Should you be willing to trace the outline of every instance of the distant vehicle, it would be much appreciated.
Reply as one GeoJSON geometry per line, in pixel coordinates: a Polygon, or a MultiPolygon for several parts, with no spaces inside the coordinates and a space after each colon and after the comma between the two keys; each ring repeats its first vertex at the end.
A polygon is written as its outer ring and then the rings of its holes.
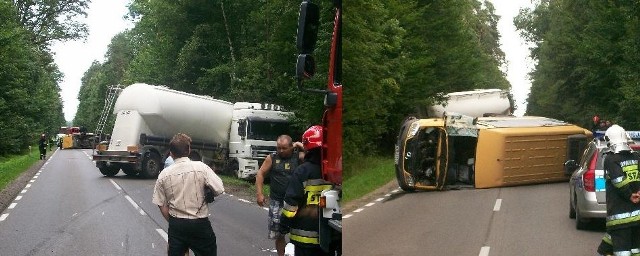
{"type": "MultiPolygon", "coordinates": [[[[608,150],[607,144],[604,140],[604,135],[605,131],[597,131],[594,135],[594,139],[589,143],[581,156],[578,160],[568,160],[565,164],[566,175],[570,175],[570,188],[569,192],[570,198],[569,213],[569,217],[576,220],[576,228],[580,230],[587,228],[590,222],[594,219],[602,219],[606,218],[606,192],[603,166],[605,155],[608,150]]],[[[640,141],[640,131],[628,131],[627,133],[632,141],[640,141]]],[[[633,142],[629,144],[633,151],[640,150],[640,145],[633,142]]]]}
{"type": "Polygon", "coordinates": [[[190,159],[199,160],[215,167],[216,171],[231,173],[242,179],[250,179],[255,176],[260,165],[267,155],[276,152],[276,136],[289,133],[289,119],[292,113],[283,111],[281,107],[276,105],[244,102],[233,103],[199,95],[173,90],[166,87],[143,84],[133,84],[123,89],[116,101],[113,112],[117,115],[110,141],[101,144],[93,157],[101,173],[106,176],[114,176],[122,169],[124,174],[152,178],[158,175],[168,154],[170,140],[176,133],[185,133],[192,138],[190,159]]]}
{"type": "Polygon", "coordinates": [[[93,133],[89,133],[84,127],[61,127],[58,134],[59,138],[58,146],[62,149],[91,149],[96,143],[97,138],[93,133]]]}

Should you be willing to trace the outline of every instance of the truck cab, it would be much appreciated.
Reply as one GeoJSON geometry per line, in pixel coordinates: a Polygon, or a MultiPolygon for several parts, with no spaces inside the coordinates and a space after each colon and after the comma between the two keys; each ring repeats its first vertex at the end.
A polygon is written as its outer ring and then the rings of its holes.
{"type": "Polygon", "coordinates": [[[231,160],[229,166],[229,170],[236,170],[235,175],[241,179],[251,179],[255,177],[259,168],[264,161],[267,155],[277,152],[275,142],[278,136],[284,134],[289,134],[290,128],[290,124],[289,120],[294,113],[288,112],[284,112],[282,107],[277,105],[256,103],[240,102],[234,104],[234,108],[232,122],[230,131],[229,152],[229,157],[231,160]]]}

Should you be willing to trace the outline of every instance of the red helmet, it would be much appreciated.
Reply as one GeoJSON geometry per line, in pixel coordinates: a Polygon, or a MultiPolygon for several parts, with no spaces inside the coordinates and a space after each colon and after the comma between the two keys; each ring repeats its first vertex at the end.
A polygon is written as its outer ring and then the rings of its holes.
{"type": "Polygon", "coordinates": [[[308,151],[312,149],[317,148],[322,146],[323,132],[323,127],[318,125],[314,125],[316,126],[312,126],[305,131],[302,136],[302,142],[305,150],[308,151]]]}

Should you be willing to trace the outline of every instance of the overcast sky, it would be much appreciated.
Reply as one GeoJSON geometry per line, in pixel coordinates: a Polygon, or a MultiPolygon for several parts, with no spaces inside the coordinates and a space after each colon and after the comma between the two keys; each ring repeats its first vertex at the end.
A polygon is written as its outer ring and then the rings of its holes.
{"type": "Polygon", "coordinates": [[[77,97],[81,83],[81,78],[88,69],[93,61],[96,60],[102,63],[109,43],[112,37],[128,28],[133,26],[122,18],[128,13],[127,6],[130,0],[92,0],[87,13],[86,23],[89,27],[89,35],[86,41],[75,41],[59,43],[52,46],[52,49],[55,55],[55,61],[61,71],[64,75],[64,79],[60,85],[63,104],[63,110],[67,121],[73,120],[79,102],[77,97]]]}
{"type": "MultiPolygon", "coordinates": [[[[55,60],[60,70],[64,75],[64,79],[60,85],[64,107],[65,119],[71,121],[74,117],[79,103],[77,97],[83,75],[94,60],[104,63],[104,56],[111,39],[114,35],[133,26],[122,18],[127,12],[128,0],[93,0],[89,6],[88,15],[86,21],[89,27],[89,35],[86,41],[75,41],[56,44],[51,48],[55,54],[55,60]]],[[[512,86],[512,91],[517,109],[515,115],[523,115],[526,108],[525,102],[529,92],[530,84],[527,73],[534,67],[528,56],[528,48],[515,31],[513,24],[513,19],[517,14],[519,9],[524,6],[532,6],[532,0],[492,0],[496,9],[496,14],[501,16],[498,28],[501,35],[501,48],[505,52],[508,65],[507,70],[507,78],[512,86]]]]}

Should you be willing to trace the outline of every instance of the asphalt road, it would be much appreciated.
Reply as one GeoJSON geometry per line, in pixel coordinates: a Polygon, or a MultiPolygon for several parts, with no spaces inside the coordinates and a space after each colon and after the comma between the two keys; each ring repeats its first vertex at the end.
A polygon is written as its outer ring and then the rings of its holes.
{"type": "MultiPolygon", "coordinates": [[[[102,176],[91,159],[91,150],[58,150],[48,160],[9,207],[0,216],[0,255],[166,255],[166,234],[168,226],[158,209],[151,201],[155,181],[128,177],[121,173],[115,177],[109,178],[102,176]]],[[[225,194],[217,198],[216,202],[209,205],[211,214],[210,218],[217,237],[218,255],[276,255],[273,242],[266,238],[267,211],[257,205],[230,195],[225,194]]]]}
{"type": "Polygon", "coordinates": [[[398,189],[378,198],[356,210],[343,216],[344,231],[343,235],[344,255],[471,255],[488,256],[505,255],[596,255],[596,249],[604,233],[604,222],[594,222],[590,231],[578,231],[575,227],[575,220],[568,218],[568,184],[564,183],[535,185],[490,189],[473,189],[436,192],[423,192],[405,193],[398,189]]]}

